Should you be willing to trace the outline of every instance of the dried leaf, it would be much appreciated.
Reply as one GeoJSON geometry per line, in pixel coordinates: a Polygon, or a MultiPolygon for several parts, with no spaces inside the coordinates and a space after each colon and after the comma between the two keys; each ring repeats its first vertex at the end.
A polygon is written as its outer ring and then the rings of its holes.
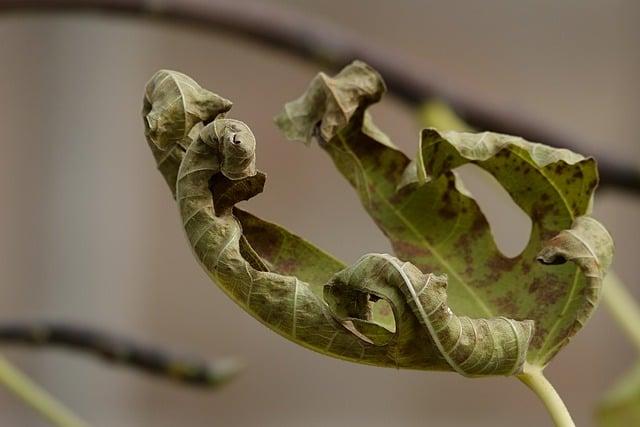
{"type": "Polygon", "coordinates": [[[248,200],[262,192],[266,181],[266,175],[261,172],[256,172],[256,174],[240,180],[230,180],[220,173],[213,176],[209,184],[210,191],[213,197],[213,204],[216,212],[226,212],[240,202],[248,200]]]}
{"type": "MultiPolygon", "coordinates": [[[[248,181],[255,179],[255,139],[249,128],[240,121],[219,117],[208,123],[197,123],[192,126],[187,139],[163,139],[174,143],[162,147],[166,151],[180,144],[186,148],[180,162],[169,163],[179,170],[161,169],[167,181],[176,175],[176,198],[185,230],[194,253],[205,270],[235,302],[267,326],[293,341],[324,354],[361,363],[383,366],[436,370],[452,370],[468,376],[516,374],[521,371],[534,326],[529,320],[517,321],[500,316],[476,319],[455,315],[448,306],[445,277],[422,273],[417,267],[388,255],[370,254],[348,268],[309,243],[279,227],[237,209],[230,209],[230,204],[254,195],[263,188],[248,181]],[[387,328],[384,322],[375,320],[373,305],[383,299],[392,309],[395,328],[387,328]]],[[[326,135],[350,123],[352,118],[346,112],[343,118],[336,116],[320,128],[320,135],[326,135]]],[[[376,79],[365,79],[360,82],[368,87],[361,91],[364,98],[378,90],[376,79]]],[[[385,138],[371,125],[369,132],[380,139],[385,138]]],[[[163,111],[162,103],[151,98],[149,104],[158,103],[157,109],[163,111]]],[[[173,135],[174,130],[166,127],[163,132],[173,135]]],[[[156,93],[159,99],[165,99],[164,93],[156,93]]],[[[317,117],[312,111],[308,117],[317,117]]]]}
{"type": "Polygon", "coordinates": [[[455,315],[447,304],[447,277],[425,274],[413,265],[386,254],[369,254],[361,258],[357,263],[334,276],[325,291],[336,295],[335,290],[347,290],[353,293],[338,293],[337,303],[330,304],[343,321],[354,321],[361,325],[369,323],[380,328],[371,318],[370,308],[366,302],[345,307],[346,302],[358,301],[353,295],[354,291],[366,296],[372,295],[388,300],[394,308],[399,330],[414,330],[416,334],[422,326],[447,365],[458,373],[469,376],[496,375],[512,375],[521,372],[534,323],[530,321],[519,322],[503,317],[488,319],[472,319],[468,317],[455,315]],[[403,300],[408,302],[409,312],[401,312],[396,308],[404,306],[403,300]]]}
{"type": "Polygon", "coordinates": [[[263,220],[241,209],[235,208],[233,213],[242,226],[243,234],[252,248],[259,256],[262,261],[268,266],[268,270],[282,275],[293,276],[309,284],[312,290],[318,297],[322,298],[324,285],[328,282],[335,273],[347,267],[332,256],[300,237],[277,225],[263,220]]]}
{"type": "Polygon", "coordinates": [[[414,264],[424,272],[446,274],[449,279],[449,305],[455,313],[476,318],[492,318],[502,316],[523,321],[528,319],[535,322],[535,332],[527,351],[527,362],[543,367],[586,322],[598,300],[603,275],[609,265],[613,249],[611,238],[604,228],[594,220],[587,217],[597,180],[595,160],[568,151],[526,141],[520,138],[486,132],[478,134],[424,129],[417,158],[412,162],[373,124],[366,109],[381,98],[385,87],[379,75],[364,63],[356,61],[332,78],[320,73],[302,97],[288,104],[276,121],[288,138],[308,142],[317,137],[321,147],[330,155],[337,168],[356,190],[365,209],[391,242],[398,257],[414,264]],[[493,174],[520,207],[531,217],[533,225],[528,245],[520,255],[511,259],[502,254],[497,247],[486,219],[453,169],[466,163],[473,163],[493,174]],[[546,265],[535,262],[539,254],[544,261],[554,253],[557,260],[572,261],[561,265],[546,265]]]}
{"type": "Polygon", "coordinates": [[[196,137],[202,126],[228,111],[233,106],[231,102],[200,87],[193,79],[179,72],[167,70],[159,70],[149,81],[146,86],[142,112],[145,126],[145,136],[157,162],[158,167],[175,195],[176,174],[184,152],[191,142],[193,135],[189,136],[194,127],[198,127],[194,133],[196,137]]]}

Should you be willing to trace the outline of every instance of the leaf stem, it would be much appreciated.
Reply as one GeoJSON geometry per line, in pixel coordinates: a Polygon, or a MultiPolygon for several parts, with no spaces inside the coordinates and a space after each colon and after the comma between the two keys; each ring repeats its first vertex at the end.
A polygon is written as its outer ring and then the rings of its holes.
{"type": "Polygon", "coordinates": [[[15,367],[4,357],[0,356],[0,381],[3,385],[24,402],[30,406],[48,420],[54,425],[60,427],[88,427],[87,423],[81,420],[63,405],[54,399],[49,393],[42,389],[24,374],[15,367]]]}
{"type": "Polygon", "coordinates": [[[526,385],[541,399],[552,418],[556,427],[576,427],[564,403],[552,385],[545,377],[541,368],[526,364],[523,373],[518,375],[518,379],[526,385]]]}
{"type": "Polygon", "coordinates": [[[611,271],[607,275],[604,280],[602,296],[603,300],[609,311],[634,345],[640,354],[640,307],[634,298],[627,289],[622,281],[615,273],[611,271]]]}

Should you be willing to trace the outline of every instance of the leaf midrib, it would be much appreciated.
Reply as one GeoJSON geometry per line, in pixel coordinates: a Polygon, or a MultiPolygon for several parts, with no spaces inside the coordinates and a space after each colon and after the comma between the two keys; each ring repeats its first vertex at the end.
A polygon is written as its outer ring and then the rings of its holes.
{"type": "MultiPolygon", "coordinates": [[[[463,287],[467,293],[471,296],[478,306],[481,309],[489,316],[495,315],[478,296],[474,291],[450,265],[443,257],[417,229],[412,224],[408,219],[389,202],[386,198],[381,196],[378,190],[377,186],[373,186],[373,191],[376,195],[389,209],[411,232],[434,256],[438,261],[463,287]]],[[[359,158],[355,154],[348,145],[342,135],[338,134],[337,136],[342,146],[354,159],[364,178],[367,179],[367,173],[359,158]]],[[[365,189],[369,190],[369,185],[366,185],[365,189]]]]}
{"type": "MultiPolygon", "coordinates": [[[[425,237],[415,228],[411,222],[384,197],[379,192],[377,186],[373,186],[373,191],[378,198],[389,210],[393,214],[402,222],[418,241],[422,243],[426,249],[430,251],[438,261],[462,286],[479,308],[489,316],[494,316],[493,312],[475,292],[472,288],[445,259],[425,237]]],[[[531,363],[537,362],[543,367],[546,363],[547,355],[564,341],[559,342],[552,348],[548,349],[550,342],[564,317],[575,294],[578,284],[579,270],[576,266],[572,283],[563,306],[559,315],[550,328],[542,344],[536,352],[538,356],[531,363]]],[[[550,185],[556,193],[564,205],[572,222],[575,220],[575,216],[564,194],[550,177],[545,173],[544,169],[518,151],[509,148],[514,154],[540,173],[550,185]]],[[[368,183],[369,179],[367,172],[362,163],[341,134],[336,134],[342,147],[354,160],[356,165],[365,181],[363,184],[368,195],[372,194],[368,183]]]]}

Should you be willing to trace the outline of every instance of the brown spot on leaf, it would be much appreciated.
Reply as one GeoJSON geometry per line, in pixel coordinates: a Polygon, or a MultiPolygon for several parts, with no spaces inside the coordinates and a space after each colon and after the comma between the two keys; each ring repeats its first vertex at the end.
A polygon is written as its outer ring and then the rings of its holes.
{"type": "Polygon", "coordinates": [[[566,169],[566,163],[562,162],[558,162],[557,164],[556,162],[555,170],[554,168],[555,173],[560,174],[566,169]]]}
{"type": "Polygon", "coordinates": [[[241,223],[243,228],[243,233],[249,243],[256,252],[262,257],[269,260],[275,257],[283,243],[283,236],[252,215],[239,209],[234,208],[233,213],[241,223]]]}
{"type": "Polygon", "coordinates": [[[529,286],[528,291],[531,294],[536,293],[540,287],[541,286],[541,282],[540,278],[537,278],[533,280],[529,286]]]}
{"type": "Polygon", "coordinates": [[[518,262],[518,258],[508,258],[500,254],[494,254],[487,262],[487,266],[490,270],[487,276],[487,280],[488,284],[490,284],[498,281],[504,273],[511,271],[518,262]]]}
{"type": "Polygon", "coordinates": [[[477,215],[474,219],[470,229],[470,232],[472,236],[477,236],[481,234],[485,231],[486,231],[488,227],[488,223],[485,218],[481,215],[477,215]]]}
{"type": "Polygon", "coordinates": [[[553,276],[549,275],[544,278],[535,278],[529,286],[528,290],[535,298],[537,303],[542,306],[550,306],[555,304],[562,296],[566,294],[565,283],[562,281],[558,280],[553,276]]]}
{"type": "Polygon", "coordinates": [[[468,276],[472,275],[474,268],[474,263],[472,255],[472,249],[470,239],[468,234],[460,236],[454,244],[454,246],[458,252],[463,258],[466,265],[465,274],[468,276]]]}
{"type": "Polygon", "coordinates": [[[543,206],[541,203],[535,203],[532,208],[531,215],[531,219],[533,224],[541,224],[543,221],[545,214],[543,206]]]}
{"type": "Polygon", "coordinates": [[[384,316],[388,316],[392,314],[392,311],[390,305],[386,304],[379,309],[379,313],[384,316]]]}
{"type": "Polygon", "coordinates": [[[538,326],[537,321],[536,324],[536,328],[533,336],[532,337],[530,344],[530,348],[537,348],[535,349],[541,348],[544,342],[547,332],[545,328],[542,328],[538,326]]]}
{"type": "Polygon", "coordinates": [[[429,253],[428,251],[419,246],[409,242],[405,241],[396,241],[398,240],[392,242],[393,250],[397,254],[398,258],[406,260],[412,260],[412,262],[425,255],[429,253]]]}
{"type": "Polygon", "coordinates": [[[518,313],[518,306],[515,295],[512,291],[508,291],[504,296],[499,297],[494,300],[498,308],[498,314],[509,317],[513,317],[513,315],[518,313]]]}
{"type": "Polygon", "coordinates": [[[491,257],[487,263],[488,267],[493,271],[500,272],[506,272],[511,271],[518,261],[516,258],[507,258],[500,254],[496,254],[491,257]]]}
{"type": "Polygon", "coordinates": [[[289,258],[285,259],[281,259],[277,261],[279,262],[273,264],[274,269],[279,273],[287,275],[295,273],[298,267],[299,263],[296,258],[289,258]]]}
{"type": "Polygon", "coordinates": [[[447,191],[455,191],[455,179],[453,175],[451,175],[447,177],[447,191]]]}
{"type": "Polygon", "coordinates": [[[449,220],[457,217],[457,212],[450,206],[444,206],[438,210],[438,215],[443,218],[449,220]]]}

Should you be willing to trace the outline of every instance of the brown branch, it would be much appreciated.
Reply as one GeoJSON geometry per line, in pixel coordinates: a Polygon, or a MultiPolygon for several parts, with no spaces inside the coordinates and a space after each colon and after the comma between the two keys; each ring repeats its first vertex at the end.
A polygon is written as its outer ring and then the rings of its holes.
{"type": "MultiPolygon", "coordinates": [[[[149,0],[0,0],[0,11],[78,11],[114,13],[148,18],[200,27],[210,30],[226,32],[294,54],[303,58],[317,61],[330,68],[338,69],[355,59],[362,59],[381,72],[391,92],[409,105],[418,105],[428,99],[437,98],[449,104],[461,118],[475,128],[517,135],[549,145],[583,151],[585,145],[572,138],[506,110],[489,106],[480,99],[475,99],[467,93],[461,93],[431,77],[423,70],[415,70],[393,52],[367,42],[352,34],[311,18],[280,9],[272,4],[254,3],[230,0],[208,0],[204,1],[182,0],[153,1],[149,0]]],[[[592,152],[598,160],[602,186],[615,187],[640,195],[640,168],[621,158],[613,158],[601,152],[592,152]]]]}
{"type": "Polygon", "coordinates": [[[185,384],[213,388],[226,382],[238,372],[238,366],[230,361],[216,362],[210,363],[189,358],[173,356],[163,350],[141,345],[131,340],[93,329],[61,323],[43,322],[0,322],[0,345],[25,345],[44,348],[51,347],[63,348],[94,355],[114,364],[127,366],[153,375],[170,379],[185,384]]]}

